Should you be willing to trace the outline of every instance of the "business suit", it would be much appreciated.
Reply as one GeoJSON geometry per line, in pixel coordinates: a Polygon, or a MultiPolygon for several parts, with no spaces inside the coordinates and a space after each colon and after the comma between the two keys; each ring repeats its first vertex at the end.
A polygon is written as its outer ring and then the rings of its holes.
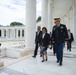
{"type": "Polygon", "coordinates": [[[36,57],[38,50],[39,39],[42,33],[42,31],[37,32],[39,31],[36,32],[35,41],[35,45],[34,56],[32,57],[36,57]]]}
{"type": "MultiPolygon", "coordinates": [[[[73,34],[72,33],[68,33],[70,34],[70,37],[67,42],[67,51],[69,49],[70,52],[71,50],[72,45],[71,47],[71,45],[74,40],[73,34]]],[[[68,35],[68,37],[69,37],[69,36],[68,35]]]]}
{"type": "MultiPolygon", "coordinates": [[[[42,34],[42,36],[40,38],[40,44],[39,42],[40,46],[40,55],[43,55],[44,56],[45,54],[46,58],[46,62],[47,60],[47,50],[50,40],[50,35],[47,33],[46,33],[42,34]]],[[[41,61],[44,62],[44,59],[41,61]]]]}
{"type": "Polygon", "coordinates": [[[43,34],[42,35],[40,38],[39,42],[40,41],[39,45],[40,44],[42,46],[46,46],[46,49],[50,41],[50,35],[47,33],[45,33],[44,39],[43,36],[42,38],[43,34]]]}
{"type": "Polygon", "coordinates": [[[62,24],[58,25],[60,26],[55,25],[54,27],[53,25],[52,36],[52,41],[56,42],[55,43],[55,47],[57,60],[57,64],[58,62],[60,66],[62,65],[63,57],[63,49],[64,43],[66,38],[68,38],[68,34],[66,26],[62,24]]]}

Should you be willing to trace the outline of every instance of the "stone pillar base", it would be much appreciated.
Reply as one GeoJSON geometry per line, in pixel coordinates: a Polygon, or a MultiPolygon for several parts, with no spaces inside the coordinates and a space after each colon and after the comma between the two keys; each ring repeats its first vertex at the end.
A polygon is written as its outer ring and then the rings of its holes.
{"type": "Polygon", "coordinates": [[[2,61],[0,61],[0,67],[3,67],[4,66],[4,62],[2,61]]]}

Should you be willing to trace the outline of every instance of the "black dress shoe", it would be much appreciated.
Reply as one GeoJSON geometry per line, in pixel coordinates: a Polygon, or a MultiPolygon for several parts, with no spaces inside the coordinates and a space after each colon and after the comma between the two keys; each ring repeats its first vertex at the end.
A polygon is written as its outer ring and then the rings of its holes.
{"type": "Polygon", "coordinates": [[[59,61],[57,59],[57,63],[59,63],[59,61]]]}
{"type": "Polygon", "coordinates": [[[43,60],[40,62],[44,62],[44,60],[43,60]]]}
{"type": "Polygon", "coordinates": [[[47,58],[46,61],[48,60],[47,58]]]}
{"type": "Polygon", "coordinates": [[[42,55],[39,56],[42,57],[42,55]]]}
{"type": "Polygon", "coordinates": [[[34,58],[36,58],[36,56],[31,56],[34,58]]]}
{"type": "Polygon", "coordinates": [[[62,66],[62,63],[59,63],[59,66],[62,66]]]}

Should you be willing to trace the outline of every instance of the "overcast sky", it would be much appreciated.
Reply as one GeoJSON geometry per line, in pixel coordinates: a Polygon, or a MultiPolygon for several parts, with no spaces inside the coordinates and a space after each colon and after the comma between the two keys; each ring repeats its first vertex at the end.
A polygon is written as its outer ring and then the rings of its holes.
{"type": "MultiPolygon", "coordinates": [[[[4,26],[8,25],[12,22],[14,21],[18,21],[24,24],[25,24],[25,15],[26,9],[25,11],[26,1],[24,0],[1,0],[0,3],[0,25],[4,25],[4,26]]],[[[42,14],[40,12],[41,10],[41,0],[40,1],[38,0],[37,3],[37,17],[42,14]]]]}

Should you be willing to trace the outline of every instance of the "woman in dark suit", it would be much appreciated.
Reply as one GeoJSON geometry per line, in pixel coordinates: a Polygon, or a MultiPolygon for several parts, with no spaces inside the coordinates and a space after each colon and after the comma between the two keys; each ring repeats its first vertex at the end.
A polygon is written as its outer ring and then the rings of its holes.
{"type": "Polygon", "coordinates": [[[49,44],[50,38],[50,36],[47,32],[47,31],[46,27],[43,27],[42,30],[42,34],[40,38],[40,53],[42,56],[42,62],[44,62],[44,54],[46,58],[46,62],[47,60],[47,49],[49,44]]]}

